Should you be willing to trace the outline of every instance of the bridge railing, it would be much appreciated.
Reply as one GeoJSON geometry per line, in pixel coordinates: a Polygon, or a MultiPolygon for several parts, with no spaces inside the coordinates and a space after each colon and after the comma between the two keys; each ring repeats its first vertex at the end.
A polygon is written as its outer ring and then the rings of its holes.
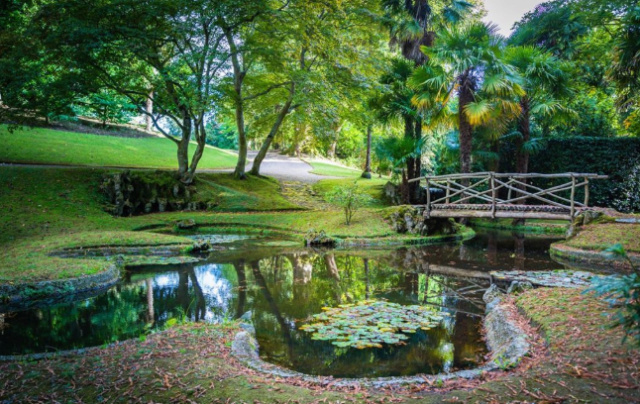
{"type": "MultiPolygon", "coordinates": [[[[566,213],[567,217],[573,217],[576,209],[589,207],[589,186],[591,180],[605,179],[609,176],[589,173],[561,173],[557,174],[476,172],[478,173],[427,176],[413,179],[408,182],[426,181],[427,195],[427,200],[425,216],[429,217],[434,209],[454,209],[462,207],[454,205],[479,205],[468,209],[482,208],[490,213],[481,216],[496,218],[496,211],[514,210],[516,205],[526,205],[527,201],[535,200],[535,207],[547,207],[550,211],[566,213]],[[537,180],[551,181],[558,184],[544,188],[536,185],[537,180]],[[445,195],[438,197],[432,197],[432,189],[441,189],[445,195]],[[578,193],[585,195],[581,200],[577,200],[578,193]]],[[[517,217],[513,215],[498,215],[502,217],[517,217]]]]}

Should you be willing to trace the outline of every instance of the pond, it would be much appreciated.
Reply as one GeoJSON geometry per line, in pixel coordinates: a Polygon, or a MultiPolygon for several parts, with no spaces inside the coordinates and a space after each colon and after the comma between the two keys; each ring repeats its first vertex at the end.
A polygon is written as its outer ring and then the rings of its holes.
{"type": "Polygon", "coordinates": [[[180,321],[203,321],[217,323],[241,317],[252,320],[262,356],[267,361],[309,374],[345,377],[409,375],[419,373],[433,374],[474,367],[482,362],[487,350],[480,336],[484,309],[482,295],[490,283],[488,271],[497,269],[554,270],[559,266],[549,259],[548,250],[551,238],[527,238],[509,233],[482,232],[472,240],[463,243],[383,249],[365,248],[324,251],[300,248],[290,243],[264,239],[250,240],[230,239],[226,245],[199,263],[167,266],[148,266],[128,269],[119,284],[98,296],[79,301],[14,312],[0,313],[0,355],[45,352],[101,345],[115,341],[138,337],[180,321]],[[335,347],[330,341],[313,340],[310,333],[299,330],[311,315],[322,312],[323,307],[332,307],[365,299],[383,299],[404,305],[422,305],[449,313],[435,328],[410,334],[405,345],[385,345],[381,348],[356,349],[335,347]]]}

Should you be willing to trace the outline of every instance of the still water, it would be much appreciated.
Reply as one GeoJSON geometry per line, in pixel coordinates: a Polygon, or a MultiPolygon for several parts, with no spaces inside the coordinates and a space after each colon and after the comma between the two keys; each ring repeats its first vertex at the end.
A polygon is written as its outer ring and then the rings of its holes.
{"type": "Polygon", "coordinates": [[[196,264],[129,268],[119,284],[98,296],[79,301],[17,311],[0,313],[0,355],[46,352],[106,344],[115,341],[138,337],[177,321],[203,321],[216,323],[244,316],[253,323],[260,346],[260,355],[266,360],[304,373],[345,377],[409,375],[419,373],[433,374],[474,367],[481,362],[486,351],[480,331],[484,308],[481,296],[490,283],[488,271],[499,269],[545,270],[559,268],[549,257],[548,250],[551,239],[529,238],[509,233],[482,232],[472,240],[462,243],[392,249],[354,249],[323,251],[301,248],[268,240],[234,240],[196,264]],[[298,329],[311,315],[321,312],[322,308],[374,298],[404,304],[419,304],[450,313],[438,327],[410,335],[406,345],[369,349],[337,348],[329,342],[312,340],[309,334],[298,329]]]}

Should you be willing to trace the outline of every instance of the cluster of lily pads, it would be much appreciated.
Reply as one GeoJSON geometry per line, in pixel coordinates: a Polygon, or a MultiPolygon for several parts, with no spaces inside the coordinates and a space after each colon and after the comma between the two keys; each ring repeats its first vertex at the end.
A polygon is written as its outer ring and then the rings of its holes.
{"type": "Polygon", "coordinates": [[[408,339],[407,333],[414,333],[419,329],[428,330],[437,326],[448,313],[444,312],[434,312],[429,308],[425,306],[412,305],[406,306],[381,300],[365,300],[355,304],[344,304],[335,308],[323,307],[323,313],[312,315],[310,324],[303,325],[300,329],[314,334],[310,337],[314,340],[331,341],[336,347],[351,347],[359,349],[372,348],[383,348],[382,344],[397,345],[405,344],[404,340],[408,339]]]}

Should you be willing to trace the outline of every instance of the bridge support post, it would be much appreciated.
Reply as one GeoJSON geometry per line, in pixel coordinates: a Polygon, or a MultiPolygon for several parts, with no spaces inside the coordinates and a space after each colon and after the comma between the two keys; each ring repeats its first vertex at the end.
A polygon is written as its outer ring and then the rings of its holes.
{"type": "Polygon", "coordinates": [[[491,212],[492,216],[492,219],[495,219],[496,211],[496,195],[495,180],[494,173],[490,173],[490,183],[492,199],[492,208],[491,212]]]}
{"type": "Polygon", "coordinates": [[[429,219],[430,217],[431,206],[431,202],[430,183],[428,178],[426,181],[426,184],[427,200],[426,213],[426,218],[429,219]]]}
{"type": "Polygon", "coordinates": [[[589,179],[587,178],[585,178],[585,190],[584,203],[585,207],[588,207],[589,199],[589,179]]]}
{"type": "Polygon", "coordinates": [[[572,219],[571,219],[572,221],[574,216],[575,210],[575,192],[576,180],[574,175],[572,173],[571,178],[571,187],[570,208],[570,215],[572,219]]]}

